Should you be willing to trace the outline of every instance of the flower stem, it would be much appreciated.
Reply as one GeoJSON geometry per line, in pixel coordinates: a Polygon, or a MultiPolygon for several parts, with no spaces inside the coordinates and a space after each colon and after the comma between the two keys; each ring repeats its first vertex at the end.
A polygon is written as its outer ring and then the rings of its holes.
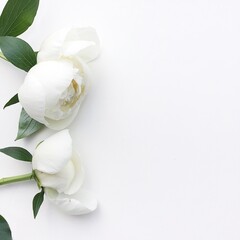
{"type": "Polygon", "coordinates": [[[34,179],[33,173],[29,173],[29,174],[20,175],[11,177],[8,177],[0,179],[0,185],[3,185],[17,182],[30,180],[34,179]]]}

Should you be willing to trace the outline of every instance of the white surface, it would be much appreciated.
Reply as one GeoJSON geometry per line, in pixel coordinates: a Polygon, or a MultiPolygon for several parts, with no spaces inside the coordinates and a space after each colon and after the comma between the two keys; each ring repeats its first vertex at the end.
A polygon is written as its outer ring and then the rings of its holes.
{"type": "MultiPolygon", "coordinates": [[[[35,24],[22,37],[37,49],[42,40],[50,33],[64,26],[92,25],[98,30],[102,44],[102,55],[91,66],[95,77],[89,94],[76,120],[70,129],[72,135],[85,163],[87,176],[85,187],[93,191],[99,200],[99,209],[88,216],[72,217],[62,214],[46,200],[43,205],[36,220],[32,218],[31,201],[37,189],[33,183],[11,185],[0,189],[0,212],[8,220],[13,232],[14,240],[63,240],[67,239],[76,240],[154,240],[158,239],[169,240],[240,240],[240,67],[240,17],[239,12],[240,4],[238,0],[141,0],[90,0],[86,1],[72,0],[42,0],[35,24]]],[[[48,136],[52,131],[45,131],[30,140],[13,142],[17,129],[17,120],[21,106],[15,106],[0,112],[0,146],[22,145],[33,151],[36,143],[48,136]]],[[[0,60],[1,86],[0,90],[1,106],[15,93],[23,80],[25,73],[0,60]]],[[[0,176],[7,176],[31,171],[29,164],[15,161],[1,154],[0,176]]],[[[7,1],[1,1],[1,7],[7,1]]]]}

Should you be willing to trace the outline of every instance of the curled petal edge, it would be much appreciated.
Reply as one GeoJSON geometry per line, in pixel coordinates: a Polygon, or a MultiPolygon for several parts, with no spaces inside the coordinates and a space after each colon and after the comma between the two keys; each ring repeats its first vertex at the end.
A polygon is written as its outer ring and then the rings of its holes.
{"type": "Polygon", "coordinates": [[[48,199],[64,212],[69,214],[72,215],[80,215],[87,214],[96,210],[98,204],[96,199],[90,192],[83,190],[81,190],[75,194],[72,195],[62,194],[57,193],[55,190],[49,188],[45,188],[44,190],[48,199]]]}

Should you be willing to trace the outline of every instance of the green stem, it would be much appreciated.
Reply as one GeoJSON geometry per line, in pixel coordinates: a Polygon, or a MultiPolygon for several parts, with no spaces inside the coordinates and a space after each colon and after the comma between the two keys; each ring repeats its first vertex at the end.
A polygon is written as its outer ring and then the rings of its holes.
{"type": "Polygon", "coordinates": [[[4,56],[2,52],[0,52],[0,58],[4,59],[4,60],[8,61],[6,57],[4,56]]]}
{"type": "Polygon", "coordinates": [[[0,179],[0,185],[3,185],[17,182],[30,180],[34,179],[34,177],[33,173],[29,173],[29,174],[20,175],[18,176],[8,177],[0,179]]]}

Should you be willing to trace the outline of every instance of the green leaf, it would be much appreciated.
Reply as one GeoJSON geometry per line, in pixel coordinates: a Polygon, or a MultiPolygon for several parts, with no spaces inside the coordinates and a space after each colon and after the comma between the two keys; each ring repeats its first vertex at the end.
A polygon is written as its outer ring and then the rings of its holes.
{"type": "Polygon", "coordinates": [[[41,192],[37,193],[34,197],[33,200],[33,213],[35,219],[41,206],[43,202],[44,198],[44,189],[42,188],[41,192]]]}
{"type": "Polygon", "coordinates": [[[0,149],[0,153],[1,152],[9,156],[18,160],[31,162],[32,161],[32,157],[31,153],[29,153],[26,149],[19,147],[8,147],[6,148],[0,149]]]}
{"type": "Polygon", "coordinates": [[[39,0],[8,0],[7,4],[6,4],[0,17],[0,36],[17,36],[26,31],[32,24],[38,9],[39,4],[39,0]]]}
{"type": "Polygon", "coordinates": [[[17,93],[16,95],[15,95],[4,105],[3,109],[4,109],[9,106],[13,105],[19,102],[18,95],[17,93]]]}
{"type": "Polygon", "coordinates": [[[18,132],[16,140],[18,140],[29,136],[38,131],[45,126],[43,124],[38,122],[30,117],[23,108],[20,115],[19,123],[18,132]]]}
{"type": "Polygon", "coordinates": [[[9,62],[10,62],[17,67],[25,71],[29,71],[37,62],[36,54],[35,53],[29,44],[23,40],[18,38],[5,36],[6,37],[0,37],[0,47],[3,54],[9,62]]]}
{"type": "Polygon", "coordinates": [[[0,215],[0,239],[3,240],[12,240],[12,236],[11,231],[9,225],[6,220],[5,220],[3,216],[0,215]]]}

